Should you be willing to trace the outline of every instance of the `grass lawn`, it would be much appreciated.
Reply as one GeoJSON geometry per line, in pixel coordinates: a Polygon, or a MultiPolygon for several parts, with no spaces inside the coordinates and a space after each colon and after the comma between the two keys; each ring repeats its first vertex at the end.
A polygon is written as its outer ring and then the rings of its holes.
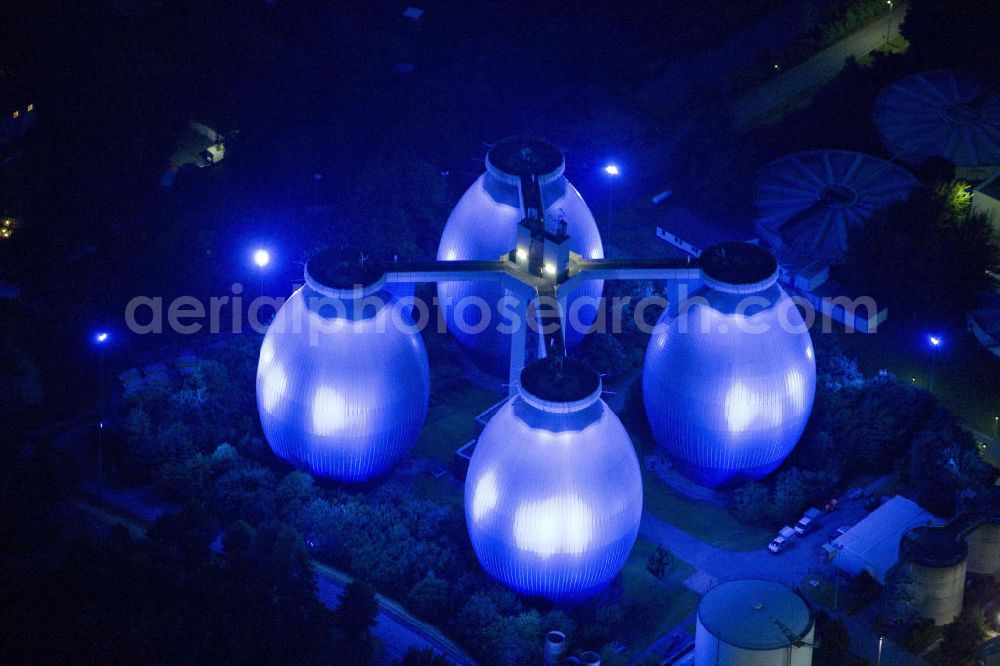
{"type": "Polygon", "coordinates": [[[803,594],[816,604],[829,609],[833,608],[835,595],[837,596],[838,606],[842,606],[845,600],[845,596],[847,589],[847,584],[841,581],[839,593],[835,588],[835,584],[822,575],[818,573],[811,572],[802,579],[799,583],[799,587],[803,594]],[[814,586],[811,581],[815,581],[819,584],[814,586]]]}
{"type": "Polygon", "coordinates": [[[927,337],[930,333],[941,334],[944,340],[934,363],[934,393],[943,405],[955,413],[960,422],[986,435],[992,435],[995,417],[1000,414],[1000,360],[982,349],[970,335],[962,330],[940,331],[928,331],[908,323],[890,322],[873,335],[838,333],[838,338],[848,355],[857,358],[861,371],[870,376],[884,367],[901,381],[910,381],[923,388],[929,388],[933,356],[927,337]]]}
{"type": "MultiPolygon", "coordinates": [[[[902,53],[908,50],[909,42],[901,35],[897,34],[891,38],[888,42],[884,42],[873,51],[885,54],[895,54],[902,53]]],[[[869,65],[873,63],[874,59],[870,53],[857,59],[858,65],[869,65]]]]}
{"type": "Polygon", "coordinates": [[[444,506],[449,506],[455,509],[460,513],[464,512],[464,494],[462,486],[457,484],[448,476],[439,479],[423,473],[414,480],[414,493],[420,497],[437,503],[444,506]]]}
{"type": "Polygon", "coordinates": [[[502,393],[481,388],[459,377],[450,376],[445,378],[434,377],[432,381],[432,398],[426,422],[415,446],[414,455],[432,458],[445,466],[450,465],[455,450],[477,435],[478,427],[474,420],[477,415],[504,397],[502,393]]]}
{"type": "Polygon", "coordinates": [[[695,572],[695,568],[680,559],[675,559],[673,566],[662,581],[656,582],[646,569],[647,561],[656,548],[655,543],[639,538],[622,570],[622,578],[625,599],[654,595],[662,606],[655,615],[658,621],[644,630],[641,637],[632,642],[630,650],[623,656],[627,659],[635,656],[635,651],[643,650],[664,634],[671,630],[695,611],[700,597],[684,586],[683,581],[695,572]]]}
{"type": "Polygon", "coordinates": [[[653,473],[643,469],[644,507],[650,512],[708,544],[726,550],[744,552],[758,550],[766,546],[772,535],[769,531],[743,524],[734,518],[725,508],[714,503],[693,500],[676,493],[653,473]]]}

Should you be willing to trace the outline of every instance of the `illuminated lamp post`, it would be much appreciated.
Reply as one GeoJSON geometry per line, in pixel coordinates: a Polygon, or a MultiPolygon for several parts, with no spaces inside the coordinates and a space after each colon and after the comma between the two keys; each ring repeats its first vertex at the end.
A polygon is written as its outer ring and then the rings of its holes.
{"type": "Polygon", "coordinates": [[[260,296],[263,297],[263,271],[270,261],[270,257],[269,253],[266,249],[260,248],[255,251],[253,257],[254,262],[258,268],[259,276],[259,286],[260,296]]]}
{"type": "Polygon", "coordinates": [[[615,163],[609,163],[603,167],[604,173],[609,177],[608,196],[608,229],[607,234],[609,243],[611,234],[612,224],[613,198],[613,191],[614,182],[620,175],[620,168],[615,163]]]}
{"type": "Polygon", "coordinates": [[[103,484],[103,451],[104,405],[105,400],[104,395],[104,384],[105,380],[104,361],[105,350],[106,344],[109,340],[109,334],[105,331],[100,331],[95,336],[95,341],[98,347],[99,353],[99,392],[98,413],[97,436],[98,460],[98,482],[103,484]]]}
{"type": "Polygon", "coordinates": [[[929,384],[929,391],[934,392],[934,384],[936,364],[936,358],[938,349],[942,342],[942,338],[939,336],[931,335],[928,339],[932,348],[932,366],[929,384]]]}
{"type": "Polygon", "coordinates": [[[887,44],[890,37],[891,27],[891,18],[893,6],[892,0],[887,0],[886,4],[888,5],[887,19],[886,36],[885,40],[887,44]]]}

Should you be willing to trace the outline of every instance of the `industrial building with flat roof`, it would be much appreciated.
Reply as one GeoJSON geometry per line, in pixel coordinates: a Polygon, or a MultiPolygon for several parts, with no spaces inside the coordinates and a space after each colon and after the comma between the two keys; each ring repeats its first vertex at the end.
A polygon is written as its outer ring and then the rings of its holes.
{"type": "Polygon", "coordinates": [[[885,585],[887,576],[900,560],[900,543],[904,535],[914,528],[931,525],[940,525],[942,521],[912,501],[901,496],[895,496],[879,507],[845,533],[824,547],[830,556],[835,567],[854,577],[865,570],[880,584],[885,585]]]}

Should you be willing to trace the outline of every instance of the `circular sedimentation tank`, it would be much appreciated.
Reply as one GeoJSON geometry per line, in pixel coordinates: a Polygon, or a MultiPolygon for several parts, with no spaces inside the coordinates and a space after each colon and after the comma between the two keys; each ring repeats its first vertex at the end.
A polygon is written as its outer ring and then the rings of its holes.
{"type": "Polygon", "coordinates": [[[917,73],[898,80],[883,89],[874,100],[873,115],[886,148],[891,155],[901,157],[912,164],[920,164],[932,157],[942,157],[958,167],[988,167],[1000,165],[1000,89],[988,87],[977,77],[951,69],[935,69],[917,73]]]}
{"type": "Polygon", "coordinates": [[[920,527],[909,532],[904,536],[901,548],[904,564],[901,573],[903,582],[909,585],[912,600],[910,604],[914,612],[921,617],[931,618],[938,625],[950,624],[961,614],[963,602],[969,549],[964,538],[948,527],[920,527]]]}
{"type": "MultiPolygon", "coordinates": [[[[452,211],[444,228],[437,255],[439,261],[470,260],[496,260],[515,249],[518,227],[522,219],[519,192],[520,177],[535,177],[540,187],[547,226],[553,230],[559,220],[565,220],[571,251],[589,259],[603,258],[603,247],[595,219],[580,194],[566,178],[563,152],[544,139],[517,136],[505,139],[492,146],[486,157],[486,170],[465,192],[452,211]]],[[[496,375],[507,377],[511,339],[495,327],[505,320],[499,304],[505,293],[499,282],[444,282],[438,285],[438,293],[449,330],[462,346],[470,351],[475,362],[496,375]],[[475,305],[479,298],[486,304],[487,315],[475,305]],[[488,317],[488,325],[480,331],[484,317],[488,317]],[[462,312],[456,320],[456,308],[462,312]]],[[[576,298],[587,296],[596,298],[601,295],[603,281],[586,281],[574,294],[576,298]]],[[[589,328],[596,316],[596,311],[589,306],[581,309],[581,323],[589,328]]],[[[583,331],[567,330],[567,344],[572,348],[582,337],[583,331]]]]}
{"type": "Polygon", "coordinates": [[[465,486],[465,512],[469,537],[482,567],[494,578],[518,593],[561,601],[579,600],[602,589],[619,573],[636,539],[642,510],[642,483],[639,463],[627,431],[601,397],[601,380],[593,370],[577,360],[551,356],[528,365],[522,372],[518,395],[509,400],[487,423],[472,454],[465,486]]]}
{"type": "Polygon", "coordinates": [[[805,601],[798,593],[778,582],[753,579],[722,582],[704,594],[699,604],[696,621],[695,662],[698,666],[742,666],[750,664],[754,666],[808,666],[812,661],[815,625],[813,614],[805,601]]]}
{"type": "Polygon", "coordinates": [[[906,198],[918,182],[909,172],[882,159],[861,153],[841,150],[821,150],[791,154],[770,163],[757,173],[755,200],[757,211],[755,226],[762,238],[779,251],[790,250],[808,259],[836,263],[843,261],[852,231],[860,228],[877,211],[906,198]]]}
{"type": "Polygon", "coordinates": [[[700,258],[704,283],[679,310],[669,309],[663,313],[648,343],[643,372],[643,394],[648,419],[657,444],[686,476],[703,486],[718,487],[761,478],[776,468],[795,447],[808,419],[814,399],[816,375],[813,346],[805,323],[795,304],[777,283],[777,264],[772,254],[754,244],[727,243],[707,249],[700,258]]]}
{"type": "Polygon", "coordinates": [[[346,481],[363,481],[384,473],[412,448],[424,421],[428,406],[430,381],[427,355],[422,341],[397,299],[384,289],[384,273],[380,262],[357,247],[343,247],[318,252],[306,263],[305,285],[293,294],[277,312],[262,342],[257,372],[257,404],[263,431],[272,450],[279,456],[320,476],[346,481]]]}

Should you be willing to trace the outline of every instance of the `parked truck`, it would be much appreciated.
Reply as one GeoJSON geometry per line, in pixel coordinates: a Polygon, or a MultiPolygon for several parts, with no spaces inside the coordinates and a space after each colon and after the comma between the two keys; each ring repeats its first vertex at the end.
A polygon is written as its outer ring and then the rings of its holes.
{"type": "Polygon", "coordinates": [[[807,510],[795,525],[794,530],[800,537],[810,532],[818,526],[819,520],[822,513],[820,509],[814,507],[807,510]]]}
{"type": "Polygon", "coordinates": [[[768,549],[771,553],[778,554],[790,546],[796,534],[795,530],[790,526],[784,526],[778,534],[768,545],[768,549]]]}

